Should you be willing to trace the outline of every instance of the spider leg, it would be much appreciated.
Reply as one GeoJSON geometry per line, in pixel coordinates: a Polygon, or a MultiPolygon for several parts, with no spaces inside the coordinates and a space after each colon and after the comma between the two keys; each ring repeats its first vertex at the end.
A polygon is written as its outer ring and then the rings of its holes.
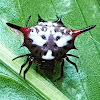
{"type": "Polygon", "coordinates": [[[17,57],[13,59],[12,60],[12,61],[19,58],[26,56],[30,56],[30,54],[24,54],[26,55],[22,55],[17,57]]]}
{"type": "Polygon", "coordinates": [[[54,82],[60,80],[64,75],[64,60],[63,58],[61,65],[61,74],[59,78],[54,81],[54,82]]]}
{"type": "Polygon", "coordinates": [[[30,58],[31,57],[27,57],[27,59],[23,65],[21,67],[19,75],[20,75],[23,68],[28,62],[30,58]]]}
{"type": "Polygon", "coordinates": [[[66,56],[70,56],[78,58],[80,57],[70,54],[66,54],[66,56]]]}
{"type": "Polygon", "coordinates": [[[33,59],[31,57],[29,63],[29,64],[27,68],[25,69],[24,74],[24,78],[25,80],[25,75],[31,66],[32,64],[33,59]]]}
{"type": "Polygon", "coordinates": [[[77,73],[78,71],[78,69],[76,63],[72,62],[67,56],[66,59],[69,63],[70,63],[75,66],[77,73]]]}
{"type": "Polygon", "coordinates": [[[61,77],[64,76],[64,58],[61,64],[61,77]]]}
{"type": "Polygon", "coordinates": [[[36,72],[38,72],[38,63],[36,66],[36,72]]]}
{"type": "Polygon", "coordinates": [[[30,15],[26,23],[25,27],[27,27],[30,19],[31,17],[30,15]]]}

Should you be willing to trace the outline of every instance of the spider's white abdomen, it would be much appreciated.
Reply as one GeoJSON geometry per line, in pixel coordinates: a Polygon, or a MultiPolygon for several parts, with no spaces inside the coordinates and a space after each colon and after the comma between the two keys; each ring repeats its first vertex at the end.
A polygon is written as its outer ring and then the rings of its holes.
{"type": "Polygon", "coordinates": [[[50,23],[45,22],[45,25],[42,21],[41,24],[37,25],[33,28],[30,29],[34,30],[30,32],[29,37],[29,38],[33,40],[33,44],[35,44],[39,46],[43,46],[47,41],[48,43],[48,40],[51,34],[53,37],[53,39],[55,43],[56,43],[58,47],[62,47],[66,45],[68,43],[66,42],[72,39],[72,36],[68,34],[64,33],[61,32],[63,29],[63,32],[67,32],[64,30],[67,30],[63,27],[59,27],[58,28],[57,23],[48,22],[50,23]],[[60,39],[58,40],[55,38],[60,37],[60,39]],[[45,36],[45,39],[41,37],[44,36],[45,36]],[[56,24],[56,27],[52,26],[56,24]],[[60,30],[61,28],[61,31],[60,30]],[[55,32],[56,31],[58,32],[55,32]]]}
{"type": "MultiPolygon", "coordinates": [[[[72,40],[72,37],[69,33],[66,27],[62,26],[59,24],[52,22],[41,22],[39,23],[33,27],[31,27],[31,31],[32,30],[28,36],[32,41],[32,45],[36,45],[37,47],[41,48],[40,50],[41,52],[45,52],[46,53],[42,55],[42,59],[48,60],[56,58],[53,56],[54,51],[55,53],[60,52],[61,52],[61,48],[62,48],[68,45],[68,41],[72,40]]],[[[56,53],[55,57],[57,55],[56,53]]]]}

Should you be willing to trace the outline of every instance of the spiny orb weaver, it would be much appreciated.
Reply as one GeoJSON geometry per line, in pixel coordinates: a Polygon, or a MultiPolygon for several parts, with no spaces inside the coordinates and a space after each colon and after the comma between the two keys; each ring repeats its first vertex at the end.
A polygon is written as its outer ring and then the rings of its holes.
{"type": "Polygon", "coordinates": [[[48,21],[48,22],[44,20],[38,15],[38,21],[36,25],[29,27],[27,27],[31,16],[30,15],[29,19],[28,19],[25,27],[21,27],[10,23],[5,23],[9,26],[20,31],[24,34],[24,42],[22,46],[26,46],[29,49],[30,53],[31,54],[27,54],[19,56],[13,59],[14,60],[21,57],[27,56],[27,59],[25,63],[21,66],[20,73],[21,75],[21,72],[24,66],[29,62],[29,64],[27,68],[25,69],[24,74],[24,78],[25,80],[25,75],[27,71],[28,71],[31,66],[33,61],[37,63],[36,67],[36,71],[38,71],[38,67],[40,67],[40,69],[49,70],[49,71],[53,71],[56,63],[60,63],[61,65],[61,74],[59,78],[57,80],[61,79],[61,78],[64,74],[64,58],[70,63],[74,65],[76,69],[77,73],[78,71],[77,65],[68,58],[68,56],[70,56],[78,58],[77,56],[71,54],[67,54],[68,51],[72,49],[76,49],[75,44],[74,46],[74,41],[76,37],[82,33],[91,29],[95,27],[97,25],[93,25],[83,29],[75,30],[67,28],[63,23],[61,19],[61,17],[56,17],[59,19],[56,21],[52,22],[48,21]]]}

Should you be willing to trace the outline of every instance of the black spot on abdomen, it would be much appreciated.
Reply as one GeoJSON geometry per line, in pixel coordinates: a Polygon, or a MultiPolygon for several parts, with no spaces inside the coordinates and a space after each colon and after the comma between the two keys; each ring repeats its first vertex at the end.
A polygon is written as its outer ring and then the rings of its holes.
{"type": "Polygon", "coordinates": [[[63,47],[65,51],[66,50],[68,49],[68,46],[65,46],[63,47]]]}
{"type": "Polygon", "coordinates": [[[28,37],[28,42],[31,43],[33,42],[33,40],[29,38],[28,37]]]}
{"type": "Polygon", "coordinates": [[[32,44],[31,47],[31,49],[35,49],[36,47],[36,45],[32,44]]]}
{"type": "Polygon", "coordinates": [[[35,52],[37,55],[38,51],[38,50],[36,50],[35,52]]]}
{"type": "Polygon", "coordinates": [[[46,53],[48,52],[44,52],[44,55],[48,54],[46,53]]]}

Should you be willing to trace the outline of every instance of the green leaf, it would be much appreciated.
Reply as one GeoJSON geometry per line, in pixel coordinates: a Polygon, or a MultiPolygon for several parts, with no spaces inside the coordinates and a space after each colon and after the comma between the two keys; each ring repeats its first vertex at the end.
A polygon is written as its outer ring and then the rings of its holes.
{"type": "Polygon", "coordinates": [[[33,100],[31,99],[37,100],[41,100],[39,99],[44,100],[43,98],[35,93],[35,91],[31,91],[25,87],[23,86],[24,85],[19,83],[13,79],[8,77],[9,76],[0,75],[0,100],[23,100],[28,99],[33,100]]]}
{"type": "MultiPolygon", "coordinates": [[[[58,100],[68,100],[68,98],[71,100],[99,100],[100,96],[100,43],[95,42],[100,40],[100,27],[99,29],[100,23],[100,1],[98,0],[44,0],[26,0],[28,1],[22,0],[3,0],[1,1],[0,2],[0,95],[0,100],[3,100],[6,96],[5,100],[13,99],[32,100],[34,99],[39,100],[45,99],[58,100]],[[78,67],[79,71],[79,73],[77,73],[73,65],[72,65],[65,61],[64,76],[60,81],[54,82],[45,75],[43,75],[43,78],[40,74],[43,72],[38,73],[32,68],[30,68],[30,69],[26,75],[26,80],[23,79],[23,72],[21,78],[19,75],[20,66],[24,63],[25,59],[19,59],[15,61],[12,61],[13,58],[17,56],[25,54],[29,52],[27,48],[23,47],[24,48],[20,48],[21,44],[23,43],[17,35],[10,30],[6,23],[7,22],[13,23],[20,26],[25,26],[25,24],[27,20],[30,15],[32,16],[30,22],[29,21],[29,26],[36,24],[38,17],[37,18],[38,13],[44,20],[51,21],[57,20],[56,16],[63,16],[62,20],[65,25],[69,28],[76,29],[81,29],[91,25],[96,25],[96,27],[90,31],[85,33],[84,33],[77,38],[76,39],[75,44],[78,49],[77,51],[73,50],[68,53],[70,53],[74,54],[80,57],[80,59],[78,59],[70,57],[70,59],[76,63],[78,67]],[[91,36],[95,39],[91,39],[90,37],[91,36]]],[[[58,65],[56,69],[59,73],[56,74],[53,79],[54,79],[60,75],[60,68],[58,65]]]]}

